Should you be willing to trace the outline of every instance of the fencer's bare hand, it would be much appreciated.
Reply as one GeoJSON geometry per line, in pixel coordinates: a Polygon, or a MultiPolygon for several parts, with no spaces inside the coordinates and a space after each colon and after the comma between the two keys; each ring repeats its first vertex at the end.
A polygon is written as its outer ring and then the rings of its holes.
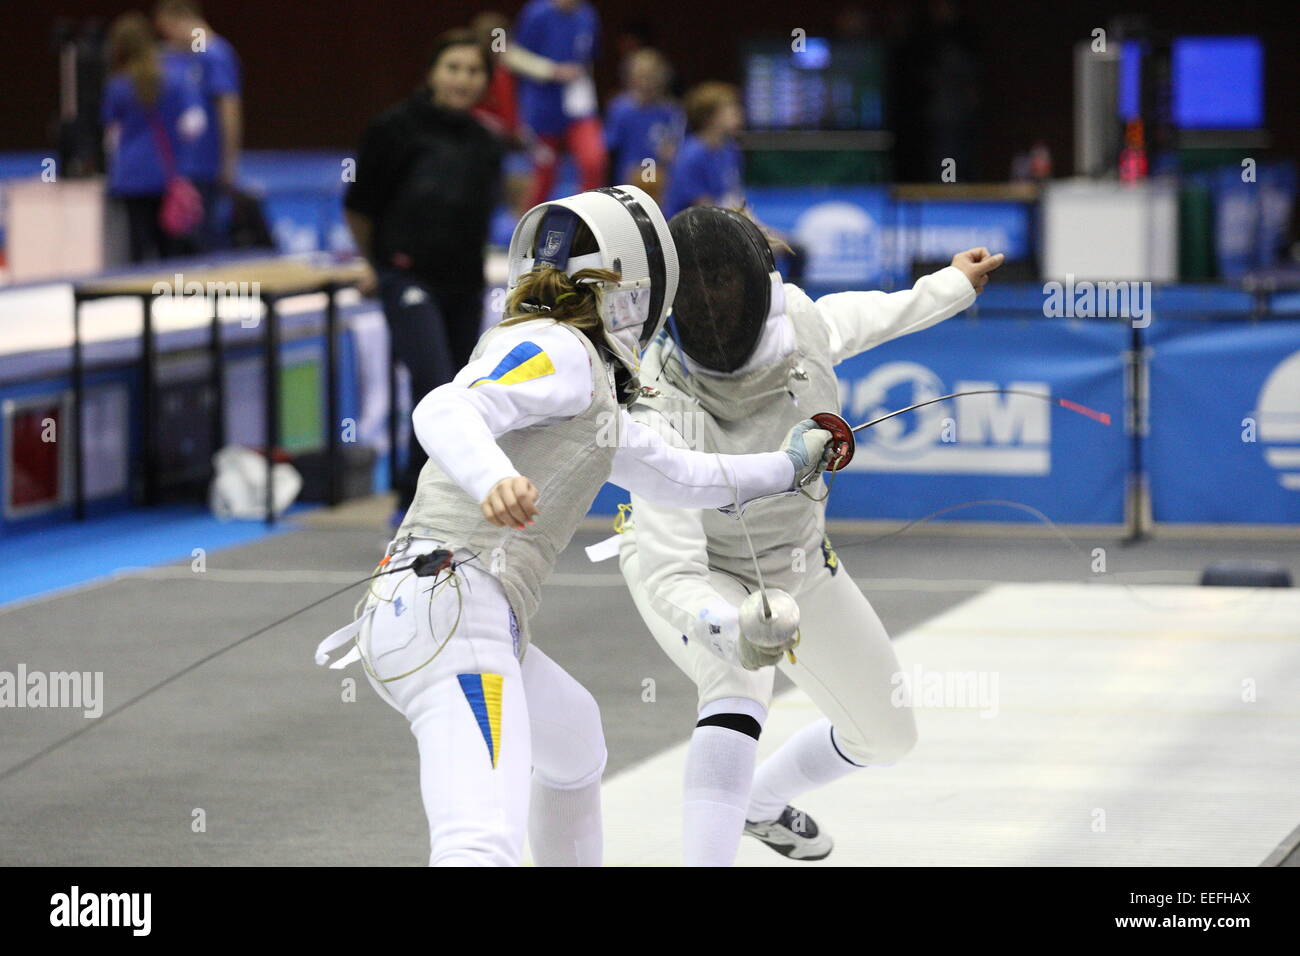
{"type": "Polygon", "coordinates": [[[537,502],[539,494],[534,484],[527,478],[516,476],[501,480],[495,484],[481,504],[481,510],[485,518],[494,525],[522,529],[538,515],[537,502]]]}
{"type": "Polygon", "coordinates": [[[950,264],[963,272],[978,295],[988,282],[989,274],[1003,264],[1005,256],[1001,253],[992,256],[986,248],[980,247],[957,253],[950,264]]]}
{"type": "Polygon", "coordinates": [[[554,81],[560,83],[567,83],[577,79],[583,75],[583,68],[580,64],[574,63],[558,63],[555,67],[553,75],[554,81]]]}

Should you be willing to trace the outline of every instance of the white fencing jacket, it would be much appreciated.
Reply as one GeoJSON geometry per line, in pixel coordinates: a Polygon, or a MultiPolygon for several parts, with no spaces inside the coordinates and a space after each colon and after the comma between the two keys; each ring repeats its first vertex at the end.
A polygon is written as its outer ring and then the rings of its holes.
{"type": "MultiPolygon", "coordinates": [[[[814,301],[795,285],[785,284],[787,313],[769,319],[753,357],[736,375],[781,361],[796,347],[792,316],[804,321],[813,316],[825,324],[833,364],[892,339],[930,327],[972,305],[976,292],[962,271],[950,266],[921,278],[912,289],[893,293],[876,291],[836,293],[814,301]]],[[[633,530],[622,535],[621,564],[635,551],[641,580],[629,584],[645,588],[652,607],[683,634],[723,656],[710,636],[710,629],[735,627],[736,609],[709,584],[710,552],[702,514],[683,501],[673,508],[633,495],[633,530]]],[[[820,548],[824,517],[815,541],[790,541],[790,548],[820,548]]],[[[632,416],[651,427],[656,411],[635,407],[632,416]]],[[[671,430],[658,425],[659,430],[672,441],[671,430]]],[[[824,505],[815,506],[824,515],[824,505]]]]}

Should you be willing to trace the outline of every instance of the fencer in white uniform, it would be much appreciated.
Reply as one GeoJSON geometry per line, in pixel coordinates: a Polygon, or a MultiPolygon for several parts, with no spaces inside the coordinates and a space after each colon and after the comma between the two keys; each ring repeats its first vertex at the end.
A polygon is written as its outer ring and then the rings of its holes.
{"type": "MultiPolygon", "coordinates": [[[[687,865],[732,865],[743,830],[791,858],[821,859],[833,846],[828,834],[788,804],[799,794],[868,765],[893,763],[913,748],[916,732],[911,711],[890,702],[898,666],[888,635],[867,599],[850,578],[825,535],[825,484],[820,482],[807,493],[754,502],[744,511],[752,548],[740,523],[727,515],[655,503],[633,492],[631,517],[620,541],[620,565],[642,617],[666,653],[698,685],[698,717],[688,750],[684,796],[683,854],[687,865]],[[765,651],[746,640],[737,608],[758,586],[756,560],[766,587],[787,590],[799,605],[799,643],[787,654],[765,651]],[[825,715],[790,739],[754,772],[758,740],[771,701],[776,662],[825,715]]],[[[1002,257],[972,249],[902,293],[848,292],[811,300],[800,288],[781,282],[767,238],[747,217],[730,210],[699,206],[675,215],[669,226],[679,251],[680,283],[668,324],[643,355],[643,393],[632,406],[631,416],[679,447],[730,454],[761,447],[807,415],[840,408],[834,364],[883,342],[930,327],[968,307],[1002,257]]]]}
{"type": "Polygon", "coordinates": [[[662,323],[676,286],[677,258],[662,214],[649,196],[632,185],[593,191],[537,207],[523,216],[512,239],[507,319],[482,337],[469,363],[453,380],[423,397],[413,413],[414,430],[429,456],[413,502],[376,576],[358,621],[320,643],[316,661],[351,642],[355,647],[334,666],[360,658],[377,693],[408,719],[419,749],[421,791],[430,831],[430,865],[513,865],[520,861],[526,832],[537,863],[544,865],[598,865],[601,859],[600,779],[606,750],[596,702],[581,685],[528,641],[528,620],[539,604],[540,587],[606,479],[648,499],[714,507],[787,489],[820,468],[827,432],[799,422],[776,451],[725,458],[675,449],[629,418],[623,403],[636,394],[640,350],[662,323]]]}

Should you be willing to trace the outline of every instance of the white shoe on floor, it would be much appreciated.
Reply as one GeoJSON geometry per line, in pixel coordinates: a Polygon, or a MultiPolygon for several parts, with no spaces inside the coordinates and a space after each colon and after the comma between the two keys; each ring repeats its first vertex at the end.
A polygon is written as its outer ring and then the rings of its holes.
{"type": "Polygon", "coordinates": [[[767,845],[777,852],[791,859],[809,861],[825,859],[833,850],[833,841],[829,834],[822,832],[810,815],[787,805],[775,821],[763,822],[746,821],[744,832],[767,845]]]}

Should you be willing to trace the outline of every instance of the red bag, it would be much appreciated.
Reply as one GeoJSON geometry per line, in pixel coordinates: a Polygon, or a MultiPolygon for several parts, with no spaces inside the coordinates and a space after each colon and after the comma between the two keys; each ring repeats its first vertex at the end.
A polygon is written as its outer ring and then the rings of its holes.
{"type": "Polygon", "coordinates": [[[187,179],[178,175],[173,175],[168,179],[159,212],[159,224],[165,233],[174,238],[186,236],[193,232],[203,221],[204,213],[201,196],[196,187],[187,179]]]}
{"type": "Polygon", "coordinates": [[[191,234],[204,220],[204,212],[201,196],[194,184],[177,172],[171,147],[159,115],[156,111],[150,116],[155,142],[158,148],[166,180],[165,187],[159,212],[159,225],[168,236],[178,238],[191,234]]]}

